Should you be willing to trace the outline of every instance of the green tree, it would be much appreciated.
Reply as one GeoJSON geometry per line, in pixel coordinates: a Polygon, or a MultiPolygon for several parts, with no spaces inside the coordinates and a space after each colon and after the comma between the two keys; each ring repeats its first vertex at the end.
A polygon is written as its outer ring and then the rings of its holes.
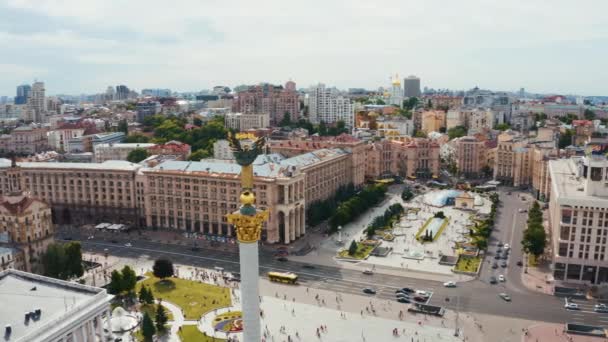
{"type": "Polygon", "coordinates": [[[467,129],[463,126],[458,126],[448,129],[448,135],[450,140],[464,136],[467,134],[467,129]]]}
{"type": "Polygon", "coordinates": [[[150,142],[150,138],[147,136],[140,134],[133,134],[131,135],[130,135],[125,138],[125,143],[148,143],[150,142]]]}
{"type": "Polygon", "coordinates": [[[192,161],[200,161],[201,159],[208,158],[212,155],[211,154],[208,150],[202,149],[200,149],[196,151],[192,153],[191,153],[188,159],[192,161]]]}
{"type": "Polygon", "coordinates": [[[426,138],[428,137],[426,132],[425,132],[421,130],[417,130],[414,135],[414,137],[421,138],[426,138]]]}
{"type": "Polygon", "coordinates": [[[407,110],[411,110],[415,108],[418,104],[419,103],[419,99],[415,97],[411,97],[403,101],[403,108],[407,110]]]}
{"type": "Polygon", "coordinates": [[[127,136],[129,132],[128,131],[128,124],[126,119],[123,119],[119,121],[118,126],[117,128],[118,132],[122,132],[127,136]]]}
{"type": "Polygon", "coordinates": [[[173,276],[174,272],[174,270],[173,265],[171,261],[167,259],[157,259],[154,264],[153,267],[153,274],[157,277],[161,279],[167,278],[173,276]]]}
{"type": "Polygon", "coordinates": [[[564,133],[560,134],[558,144],[558,148],[562,149],[568,146],[572,145],[573,141],[572,140],[574,133],[573,135],[573,130],[569,129],[566,129],[564,133]]]}
{"type": "Polygon", "coordinates": [[[148,295],[149,291],[147,287],[146,286],[142,286],[140,289],[138,299],[140,303],[145,304],[147,303],[148,295]]]}
{"type": "Polygon", "coordinates": [[[76,277],[81,277],[84,273],[84,269],[82,261],[82,253],[81,246],[79,242],[69,242],[62,247],[65,249],[66,261],[66,266],[67,278],[76,277]]]}
{"type": "Polygon", "coordinates": [[[291,116],[289,112],[285,112],[283,117],[279,124],[280,127],[284,127],[291,126],[292,122],[291,121],[291,116]]]}
{"type": "Polygon", "coordinates": [[[507,123],[502,123],[495,126],[495,129],[501,131],[505,131],[511,128],[511,126],[507,123]]]}
{"type": "Polygon", "coordinates": [[[357,243],[353,240],[350,245],[348,250],[348,254],[351,256],[355,255],[357,251],[357,243]]]}
{"type": "Polygon", "coordinates": [[[412,192],[409,188],[405,188],[402,193],[401,196],[402,200],[407,201],[409,201],[412,197],[413,199],[414,194],[412,192]]]}
{"type": "Polygon", "coordinates": [[[197,126],[199,127],[203,125],[203,122],[201,118],[196,117],[194,118],[193,119],[193,125],[197,126]]]}
{"type": "Polygon", "coordinates": [[[164,332],[166,328],[165,326],[166,326],[168,319],[165,309],[160,302],[159,304],[158,302],[156,310],[155,323],[156,330],[159,332],[164,332]]]}
{"type": "Polygon", "coordinates": [[[153,338],[156,332],[156,329],[154,323],[148,313],[149,312],[144,312],[143,318],[142,321],[142,334],[144,338],[144,341],[149,342],[153,341],[153,338]]]}
{"type": "Polygon", "coordinates": [[[127,265],[125,265],[122,270],[121,273],[121,291],[128,292],[134,291],[137,281],[137,277],[133,269],[127,265]]]}
{"type": "Polygon", "coordinates": [[[123,287],[122,274],[117,270],[113,270],[111,274],[110,282],[107,288],[108,289],[108,293],[115,295],[119,295],[121,294],[123,290],[122,285],[123,287]]]}
{"type": "Polygon", "coordinates": [[[328,135],[328,130],[326,125],[324,121],[321,120],[318,127],[318,131],[319,135],[324,136],[328,135]]]}
{"type": "Polygon", "coordinates": [[[590,120],[594,120],[596,117],[596,113],[592,110],[587,108],[587,109],[584,110],[584,115],[585,119],[590,120]]]}
{"type": "Polygon", "coordinates": [[[484,250],[487,248],[488,244],[487,239],[482,237],[480,237],[473,240],[476,247],[480,250],[484,250]]]}
{"type": "Polygon", "coordinates": [[[528,253],[532,254],[537,257],[543,254],[546,246],[546,233],[542,223],[543,219],[541,210],[539,204],[535,201],[530,209],[528,213],[527,228],[524,232],[522,243],[523,250],[528,253]]]}
{"type": "Polygon", "coordinates": [[[383,99],[379,98],[378,97],[375,101],[376,105],[386,105],[386,103],[383,99]]]}
{"type": "Polygon", "coordinates": [[[437,218],[444,219],[445,217],[445,215],[443,211],[438,211],[440,212],[435,213],[434,217],[437,218]]]}
{"type": "Polygon", "coordinates": [[[147,150],[143,148],[137,148],[131,151],[130,151],[127,157],[127,161],[134,163],[138,163],[144,160],[149,156],[147,150]]]}
{"type": "Polygon", "coordinates": [[[43,255],[42,260],[44,271],[44,275],[47,276],[59,279],[67,279],[65,271],[66,265],[66,258],[65,251],[62,245],[57,243],[53,243],[48,246],[45,254],[43,255]]]}

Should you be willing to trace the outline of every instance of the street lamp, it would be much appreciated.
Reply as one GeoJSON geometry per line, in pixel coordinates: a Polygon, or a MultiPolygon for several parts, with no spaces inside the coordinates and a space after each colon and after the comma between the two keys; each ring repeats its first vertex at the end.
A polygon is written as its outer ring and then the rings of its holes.
{"type": "Polygon", "coordinates": [[[342,227],[340,224],[337,228],[338,232],[338,243],[342,244],[342,234],[341,229],[342,231],[342,227]]]}

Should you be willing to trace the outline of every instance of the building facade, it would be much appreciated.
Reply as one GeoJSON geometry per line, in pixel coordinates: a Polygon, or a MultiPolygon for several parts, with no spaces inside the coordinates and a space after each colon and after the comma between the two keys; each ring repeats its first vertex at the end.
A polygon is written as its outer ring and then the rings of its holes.
{"type": "Polygon", "coordinates": [[[420,97],[421,95],[420,78],[419,78],[415,76],[409,76],[405,78],[404,79],[403,85],[404,91],[404,96],[407,97],[420,97]]]}
{"type": "Polygon", "coordinates": [[[156,144],[152,143],[112,143],[110,144],[98,144],[94,146],[94,157],[96,162],[100,163],[111,160],[127,160],[129,153],[137,149],[143,149],[147,150],[156,146],[156,144]]]}
{"type": "Polygon", "coordinates": [[[486,141],[480,140],[473,136],[466,136],[460,138],[454,139],[451,144],[454,146],[454,158],[458,173],[468,178],[478,178],[483,175],[483,171],[486,166],[487,158],[486,141]]]}
{"type": "Polygon", "coordinates": [[[224,117],[226,127],[239,131],[244,131],[248,130],[253,129],[265,128],[270,126],[270,122],[269,115],[265,113],[255,114],[233,113],[227,113],[224,117]]]}
{"type": "Polygon", "coordinates": [[[261,84],[248,87],[246,90],[237,92],[236,98],[233,102],[233,111],[245,114],[266,114],[270,120],[270,124],[277,125],[282,121],[286,113],[288,113],[291,121],[296,122],[299,118],[299,99],[295,82],[289,81],[283,86],[275,86],[271,84],[261,84]]]}
{"type": "Polygon", "coordinates": [[[436,111],[426,111],[422,113],[422,117],[421,130],[427,133],[434,132],[440,132],[441,128],[445,128],[446,120],[446,113],[437,109],[436,111]]]}
{"type": "Polygon", "coordinates": [[[321,122],[328,124],[333,124],[339,121],[343,121],[347,127],[351,128],[354,127],[355,122],[355,110],[354,105],[349,98],[340,95],[337,89],[333,88],[328,88],[323,84],[318,84],[318,85],[311,87],[308,92],[309,116],[311,122],[317,124],[321,122]]]}
{"type": "Polygon", "coordinates": [[[29,126],[21,126],[16,128],[9,134],[0,136],[0,150],[6,152],[12,152],[24,155],[29,155],[49,150],[50,148],[47,136],[48,130],[49,129],[29,126]]]}

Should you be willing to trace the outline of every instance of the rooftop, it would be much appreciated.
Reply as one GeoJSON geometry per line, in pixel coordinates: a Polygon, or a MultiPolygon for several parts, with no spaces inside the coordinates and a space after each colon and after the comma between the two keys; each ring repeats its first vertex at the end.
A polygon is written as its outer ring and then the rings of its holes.
{"type": "Polygon", "coordinates": [[[112,148],[110,147],[117,148],[147,148],[156,146],[156,144],[152,143],[104,143],[95,145],[95,149],[102,148],[112,148]]]}
{"type": "Polygon", "coordinates": [[[76,320],[83,315],[89,314],[89,310],[98,309],[99,305],[109,305],[109,297],[104,289],[96,288],[54,279],[11,269],[0,273],[0,319],[0,325],[5,326],[9,324],[12,328],[12,333],[7,341],[41,341],[48,340],[53,333],[76,320]],[[24,316],[25,312],[30,312],[40,308],[41,314],[38,319],[30,320],[26,323],[24,316]]]}
{"type": "MultiPolygon", "coordinates": [[[[102,163],[69,163],[47,162],[18,162],[17,166],[27,169],[43,168],[60,169],[74,169],[97,170],[126,171],[134,171],[141,167],[141,165],[131,163],[127,161],[114,160],[110,160],[102,163]]],[[[3,158],[0,158],[0,168],[6,168],[11,167],[11,160],[3,158]]]]}
{"type": "Polygon", "coordinates": [[[551,197],[555,196],[558,200],[565,199],[584,201],[592,201],[594,207],[603,206],[608,207],[608,197],[605,196],[591,195],[586,194],[584,190],[585,182],[585,178],[579,177],[578,164],[584,159],[581,157],[574,157],[569,159],[565,159],[549,160],[549,170],[551,177],[552,185],[552,192],[551,197]]]}

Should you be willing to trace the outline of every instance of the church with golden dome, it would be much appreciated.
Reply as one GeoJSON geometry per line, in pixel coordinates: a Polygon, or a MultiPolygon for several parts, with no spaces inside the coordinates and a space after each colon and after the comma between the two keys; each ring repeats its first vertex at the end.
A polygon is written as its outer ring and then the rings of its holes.
{"type": "Polygon", "coordinates": [[[397,74],[393,77],[395,78],[391,77],[391,85],[390,90],[388,96],[388,104],[392,105],[396,105],[400,107],[401,108],[403,104],[404,96],[403,90],[401,86],[401,82],[398,74],[397,74]]]}

